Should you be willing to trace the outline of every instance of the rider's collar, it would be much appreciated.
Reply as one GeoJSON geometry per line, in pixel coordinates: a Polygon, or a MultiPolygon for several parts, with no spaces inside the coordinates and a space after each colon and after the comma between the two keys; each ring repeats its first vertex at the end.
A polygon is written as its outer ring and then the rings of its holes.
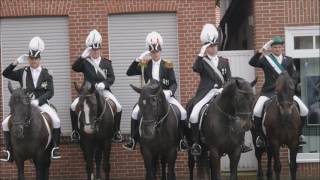
{"type": "Polygon", "coordinates": [[[156,61],[152,59],[153,64],[156,65],[160,65],[162,59],[161,58],[157,61],[156,61]]]}

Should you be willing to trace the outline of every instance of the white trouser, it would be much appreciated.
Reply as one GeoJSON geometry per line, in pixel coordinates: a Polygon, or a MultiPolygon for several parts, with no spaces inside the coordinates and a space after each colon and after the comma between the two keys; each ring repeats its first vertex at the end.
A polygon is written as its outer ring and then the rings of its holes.
{"type": "MultiPolygon", "coordinates": [[[[263,107],[265,102],[270,99],[266,96],[260,96],[256,103],[256,104],[253,111],[254,116],[261,118],[262,116],[263,107]]],[[[305,105],[299,98],[300,97],[294,96],[293,98],[296,103],[297,101],[297,103],[299,107],[300,112],[300,116],[306,116],[308,115],[308,111],[309,111],[307,107],[305,105]]]]}
{"type": "MultiPolygon", "coordinates": [[[[49,115],[52,120],[53,126],[53,128],[60,128],[60,120],[57,113],[52,107],[47,104],[43,104],[42,106],[38,107],[39,108],[41,112],[45,112],[49,115]]],[[[3,131],[9,131],[8,123],[11,116],[10,114],[9,116],[4,119],[2,123],[3,131]]]]}
{"type": "MultiPolygon", "coordinates": [[[[174,97],[170,96],[171,97],[167,96],[166,97],[167,101],[171,104],[173,104],[177,106],[181,114],[181,120],[186,120],[187,114],[186,110],[183,107],[174,97]]],[[[132,113],[132,119],[137,120],[138,118],[138,114],[140,109],[138,103],[133,110],[132,113]]]]}
{"type": "Polygon", "coordinates": [[[213,89],[211,90],[193,107],[189,120],[192,123],[198,123],[199,118],[199,114],[201,110],[202,107],[211,100],[214,96],[220,92],[222,91],[219,89],[213,89]]]}
{"type": "MultiPolygon", "coordinates": [[[[117,112],[120,112],[122,109],[122,107],[116,98],[111,92],[107,90],[103,90],[103,93],[102,93],[104,97],[105,98],[107,99],[108,98],[112,100],[115,104],[117,109],[117,112]]],[[[76,105],[77,105],[79,101],[79,97],[78,97],[72,102],[71,106],[71,110],[74,111],[75,111],[76,107],[76,105]]]]}

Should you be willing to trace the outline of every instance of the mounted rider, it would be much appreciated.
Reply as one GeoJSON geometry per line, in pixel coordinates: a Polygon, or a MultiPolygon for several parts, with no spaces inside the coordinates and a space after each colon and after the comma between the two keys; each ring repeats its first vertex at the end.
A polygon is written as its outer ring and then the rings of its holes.
{"type": "MultiPolygon", "coordinates": [[[[286,70],[291,77],[294,73],[295,69],[292,58],[283,54],[284,42],[282,38],[278,36],[275,36],[269,41],[250,59],[249,64],[254,67],[261,68],[263,69],[265,80],[263,86],[261,90],[261,94],[256,103],[253,111],[254,117],[255,129],[257,134],[256,143],[256,147],[262,147],[266,146],[265,140],[263,138],[262,123],[263,111],[265,102],[269,100],[275,93],[275,83],[280,74],[286,70]],[[270,54],[268,51],[270,48],[270,54]]],[[[302,128],[306,120],[308,113],[308,109],[300,99],[296,96],[293,96],[294,100],[298,105],[300,113],[300,117],[302,122],[302,126],[299,133],[299,144],[306,144],[305,139],[302,133],[302,128]]]]}
{"type": "MultiPolygon", "coordinates": [[[[181,105],[175,98],[174,95],[177,88],[177,84],[173,67],[173,63],[161,57],[161,52],[163,45],[163,40],[161,36],[158,32],[153,31],[147,35],[146,40],[146,45],[148,50],[144,52],[137,58],[132,62],[127,72],[127,76],[143,75],[146,84],[151,78],[160,82],[164,93],[167,100],[170,104],[174,104],[179,109],[181,116],[179,123],[179,129],[180,139],[179,146],[181,150],[186,150],[188,147],[187,143],[183,136],[184,132],[183,132],[186,128],[186,111],[181,105]],[[147,67],[140,67],[145,66],[147,67]]],[[[134,150],[139,137],[139,123],[138,116],[140,107],[137,104],[132,111],[131,120],[131,138],[129,143],[123,146],[126,150],[134,150]]]]}
{"type": "MultiPolygon", "coordinates": [[[[53,130],[52,135],[54,147],[51,153],[51,159],[57,159],[62,158],[59,151],[60,137],[60,120],[56,111],[53,107],[49,105],[49,100],[53,97],[54,93],[53,78],[47,69],[41,66],[41,53],[45,50],[45,45],[43,41],[40,37],[33,37],[29,44],[29,53],[22,55],[7,67],[3,72],[3,76],[11,80],[19,82],[21,87],[24,88],[31,98],[31,105],[38,107],[41,112],[47,113],[50,117],[53,123],[53,130]],[[14,71],[18,64],[25,63],[28,61],[29,65],[24,67],[14,71]]],[[[1,161],[13,161],[11,141],[9,127],[8,125],[11,114],[3,120],[2,124],[4,135],[6,150],[2,151],[6,154],[1,156],[1,161]]]]}
{"type": "MultiPolygon", "coordinates": [[[[94,85],[97,90],[99,90],[106,99],[111,99],[115,103],[116,107],[116,112],[114,116],[115,123],[114,126],[115,133],[113,139],[113,141],[118,143],[122,142],[122,136],[120,130],[120,126],[122,111],[122,107],[115,96],[111,92],[110,88],[114,82],[115,78],[111,60],[101,57],[101,53],[100,50],[102,46],[102,36],[98,31],[94,29],[88,34],[86,41],[86,48],[81,55],[75,62],[72,66],[72,69],[77,72],[82,72],[84,76],[84,81],[87,81],[94,85]]],[[[78,122],[78,116],[75,111],[79,100],[78,96],[71,105],[70,112],[72,124],[72,128],[71,141],[80,141],[78,122]]]]}
{"type": "MultiPolygon", "coordinates": [[[[202,44],[203,44],[197,57],[193,65],[193,71],[199,73],[200,77],[200,81],[195,97],[192,98],[188,104],[189,104],[188,112],[189,116],[189,123],[191,123],[191,126],[193,138],[193,144],[190,152],[194,155],[201,155],[201,147],[199,141],[199,129],[202,127],[199,127],[199,115],[201,110],[205,104],[209,103],[212,98],[216,96],[222,92],[223,88],[222,88],[226,81],[228,81],[231,76],[231,73],[228,59],[222,57],[217,55],[218,51],[219,38],[219,34],[215,26],[211,24],[205,24],[202,30],[200,37],[202,44]]],[[[250,151],[253,148],[243,145],[241,150],[244,152],[250,151]]]]}

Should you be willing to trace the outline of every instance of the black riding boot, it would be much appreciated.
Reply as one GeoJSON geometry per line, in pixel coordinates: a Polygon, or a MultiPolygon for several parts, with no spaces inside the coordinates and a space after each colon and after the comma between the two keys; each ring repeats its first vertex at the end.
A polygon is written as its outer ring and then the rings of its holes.
{"type": "Polygon", "coordinates": [[[70,116],[72,125],[72,129],[71,140],[73,142],[79,142],[80,138],[78,123],[78,116],[76,112],[71,110],[70,108],[70,116]]]}
{"type": "Polygon", "coordinates": [[[300,117],[301,121],[301,126],[299,130],[299,145],[307,144],[306,143],[305,137],[302,133],[305,122],[307,118],[306,116],[302,116],[300,117]]]}
{"type": "Polygon", "coordinates": [[[52,133],[53,139],[54,148],[52,149],[51,154],[51,158],[53,159],[57,159],[61,158],[60,151],[59,153],[60,137],[60,128],[54,128],[52,133]]]}
{"type": "Polygon", "coordinates": [[[262,118],[261,118],[254,116],[255,131],[257,135],[256,142],[256,146],[259,147],[265,147],[266,145],[265,141],[263,137],[262,122],[262,118]]]}
{"type": "Polygon", "coordinates": [[[187,140],[186,140],[184,136],[186,131],[187,126],[186,122],[188,121],[185,120],[179,120],[178,128],[179,130],[179,150],[182,151],[187,151],[189,149],[187,140]]]}
{"type": "Polygon", "coordinates": [[[12,149],[11,140],[10,132],[8,131],[3,131],[4,133],[4,137],[6,149],[1,152],[3,152],[0,158],[0,161],[9,162],[13,162],[13,153],[12,149]]]}
{"type": "Polygon", "coordinates": [[[121,143],[122,141],[122,137],[120,129],[120,125],[121,121],[122,111],[118,112],[117,112],[114,117],[114,129],[115,131],[114,136],[112,140],[113,140],[113,142],[117,143],[121,143]]]}
{"type": "Polygon", "coordinates": [[[139,121],[134,119],[131,119],[131,137],[129,142],[125,145],[122,147],[128,150],[135,150],[136,144],[138,142],[139,136],[139,121]]]}
{"type": "Polygon", "coordinates": [[[201,153],[201,147],[199,143],[199,135],[200,137],[199,127],[198,123],[191,123],[192,132],[193,138],[193,144],[191,148],[191,154],[195,156],[199,156],[201,153]]]}

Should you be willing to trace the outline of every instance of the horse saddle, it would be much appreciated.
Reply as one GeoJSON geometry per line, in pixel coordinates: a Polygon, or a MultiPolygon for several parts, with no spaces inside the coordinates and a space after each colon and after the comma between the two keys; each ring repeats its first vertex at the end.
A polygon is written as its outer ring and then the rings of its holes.
{"type": "Polygon", "coordinates": [[[110,108],[111,108],[113,114],[114,116],[117,111],[117,108],[115,103],[112,99],[108,98],[105,99],[110,108]]]}

